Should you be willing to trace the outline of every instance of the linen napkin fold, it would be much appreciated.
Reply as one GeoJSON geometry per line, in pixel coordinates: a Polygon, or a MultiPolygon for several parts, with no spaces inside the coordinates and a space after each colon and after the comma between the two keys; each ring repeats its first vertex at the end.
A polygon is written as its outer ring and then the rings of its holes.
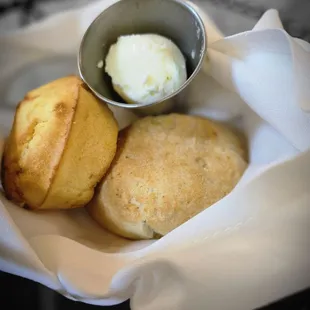
{"type": "Polygon", "coordinates": [[[284,136],[300,151],[310,148],[310,116],[304,112],[310,112],[310,64],[309,60],[310,54],[310,45],[305,43],[301,45],[283,30],[277,11],[269,10],[260,20],[253,30],[238,34],[213,42],[209,46],[209,52],[210,64],[207,72],[226,88],[238,93],[243,100],[260,116],[269,123],[284,136]]]}

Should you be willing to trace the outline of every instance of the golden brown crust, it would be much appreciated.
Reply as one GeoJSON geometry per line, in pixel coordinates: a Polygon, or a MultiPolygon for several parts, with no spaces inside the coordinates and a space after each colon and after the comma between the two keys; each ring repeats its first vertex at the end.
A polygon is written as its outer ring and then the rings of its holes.
{"type": "Polygon", "coordinates": [[[117,145],[118,127],[113,115],[106,105],[102,104],[98,104],[97,100],[93,100],[93,95],[88,92],[84,88],[80,88],[79,102],[72,124],[69,136],[59,164],[57,172],[50,187],[47,197],[40,208],[51,208],[55,204],[64,208],[69,208],[82,206],[91,199],[94,193],[94,188],[101,179],[108,169],[115,155],[117,145]]]}
{"type": "Polygon", "coordinates": [[[164,235],[214,203],[226,195],[232,190],[239,180],[247,166],[246,159],[246,151],[243,140],[225,126],[202,118],[183,115],[172,114],[167,116],[147,117],[138,121],[119,134],[119,145],[117,153],[109,171],[98,187],[96,194],[87,208],[92,217],[110,230],[122,236],[133,239],[144,239],[153,238],[155,233],[159,235],[164,235]]]}
{"type": "MultiPolygon", "coordinates": [[[[17,108],[12,129],[4,150],[3,163],[2,183],[8,198],[20,204],[26,204],[30,209],[49,208],[67,208],[85,203],[90,199],[95,183],[99,181],[103,174],[107,169],[115,153],[117,134],[117,124],[111,113],[105,105],[98,103],[96,99],[83,88],[83,82],[75,76],[69,76],[52,82],[28,93],[17,108]],[[67,165],[73,160],[64,155],[69,152],[71,147],[81,148],[85,141],[75,137],[75,143],[70,142],[70,138],[79,126],[81,131],[90,132],[89,126],[94,130],[98,130],[89,140],[95,139],[98,146],[98,134],[103,141],[106,134],[106,129],[112,132],[108,134],[109,146],[105,151],[100,145],[97,150],[97,158],[91,158],[98,163],[97,172],[92,182],[86,183],[88,194],[77,201],[72,201],[72,192],[58,197],[53,191],[59,179],[68,179],[66,168],[64,171],[60,168],[67,165]],[[75,125],[75,119],[81,115],[80,111],[89,105],[88,115],[92,117],[87,121],[82,121],[75,125]],[[92,121],[104,122],[97,129],[91,124],[92,121]],[[101,161],[100,156],[106,156],[108,153],[106,162],[101,161]]],[[[88,167],[79,167],[77,161],[71,163],[70,173],[73,173],[73,165],[77,170],[69,177],[77,179],[81,174],[80,170],[88,167]]],[[[68,192],[68,187],[64,186],[62,193],[68,192]]],[[[80,183],[85,182],[81,178],[80,183]]]]}

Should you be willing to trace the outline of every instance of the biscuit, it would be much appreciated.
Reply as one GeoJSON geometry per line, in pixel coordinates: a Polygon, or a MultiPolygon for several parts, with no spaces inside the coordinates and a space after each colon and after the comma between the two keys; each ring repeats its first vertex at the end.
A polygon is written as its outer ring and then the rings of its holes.
{"type": "Polygon", "coordinates": [[[119,133],[118,150],[110,169],[99,185],[93,198],[87,207],[88,213],[100,224],[118,235],[131,239],[148,239],[165,235],[200,212],[212,205],[230,192],[238,182],[247,166],[247,151],[244,139],[226,126],[204,118],[177,114],[172,114],[153,117],[147,117],[139,120],[119,133]]]}

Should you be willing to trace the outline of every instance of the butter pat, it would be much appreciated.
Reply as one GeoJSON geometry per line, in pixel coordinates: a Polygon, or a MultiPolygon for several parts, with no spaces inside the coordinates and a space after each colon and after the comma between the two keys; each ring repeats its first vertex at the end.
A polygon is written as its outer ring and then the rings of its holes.
{"type": "Polygon", "coordinates": [[[154,34],[142,34],[140,35],[132,35],[120,36],[115,44],[111,46],[105,61],[105,70],[112,80],[113,87],[118,94],[128,103],[149,104],[160,100],[178,90],[186,80],[187,76],[185,59],[178,47],[170,40],[164,37],[154,34]]]}

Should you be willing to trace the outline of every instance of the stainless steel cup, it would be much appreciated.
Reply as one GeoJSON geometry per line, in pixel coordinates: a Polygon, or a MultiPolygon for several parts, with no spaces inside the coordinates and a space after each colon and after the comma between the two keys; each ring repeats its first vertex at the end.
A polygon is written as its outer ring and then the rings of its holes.
{"type": "Polygon", "coordinates": [[[129,109],[133,109],[133,112],[144,115],[152,115],[164,113],[169,111],[174,107],[175,101],[175,96],[187,87],[197,74],[201,67],[206,53],[206,35],[203,22],[195,9],[186,2],[181,0],[121,0],[108,8],[99,15],[92,23],[87,30],[81,42],[78,60],[78,66],[81,77],[96,96],[108,104],[129,109]],[[116,42],[118,37],[122,35],[135,34],[141,34],[143,33],[155,33],[166,37],[170,39],[179,47],[186,59],[188,79],[178,90],[170,95],[165,97],[160,101],[149,104],[129,104],[124,102],[113,89],[111,78],[106,74],[104,69],[105,65],[104,61],[111,45],[116,42]],[[101,62],[101,66],[97,65],[101,62]]]}

